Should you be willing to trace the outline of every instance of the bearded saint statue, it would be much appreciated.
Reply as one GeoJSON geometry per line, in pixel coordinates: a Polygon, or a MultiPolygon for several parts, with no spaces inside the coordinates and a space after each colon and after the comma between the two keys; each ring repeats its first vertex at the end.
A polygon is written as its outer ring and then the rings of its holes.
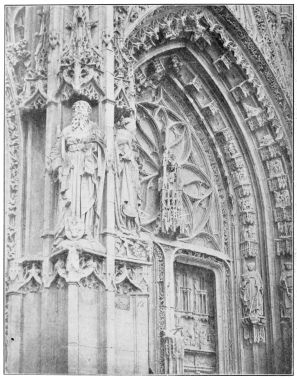
{"type": "Polygon", "coordinates": [[[66,239],[73,240],[78,240],[82,238],[91,241],[98,240],[99,236],[99,221],[105,171],[105,166],[104,143],[102,139],[97,125],[89,119],[92,109],[90,105],[84,101],[77,101],[73,106],[73,117],[70,125],[66,126],[58,136],[56,143],[50,154],[50,169],[55,179],[59,181],[59,193],[58,216],[57,227],[55,233],[54,248],[62,241],[66,239]]]}

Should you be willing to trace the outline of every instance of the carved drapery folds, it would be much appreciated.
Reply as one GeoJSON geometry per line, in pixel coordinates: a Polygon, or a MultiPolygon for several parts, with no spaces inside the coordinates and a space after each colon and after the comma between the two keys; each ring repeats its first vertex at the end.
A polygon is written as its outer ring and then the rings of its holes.
{"type": "Polygon", "coordinates": [[[247,266],[247,271],[242,275],[241,290],[241,297],[243,314],[244,334],[244,338],[248,340],[253,343],[258,343],[266,341],[265,334],[265,326],[266,320],[264,316],[263,295],[263,282],[259,273],[256,269],[255,262],[249,262],[245,265],[247,266]]]}
{"type": "Polygon", "coordinates": [[[58,93],[62,101],[67,101],[74,94],[82,95],[90,101],[98,102],[104,93],[102,89],[101,81],[102,67],[102,57],[99,51],[99,47],[94,45],[91,34],[92,29],[97,26],[97,22],[91,22],[89,19],[89,6],[83,5],[73,6],[73,22],[65,25],[71,32],[69,43],[64,46],[60,66],[60,87],[58,93]]]}
{"type": "Polygon", "coordinates": [[[49,165],[48,169],[52,174],[54,179],[59,181],[59,188],[58,219],[55,234],[54,249],[64,249],[69,241],[82,241],[83,244],[89,244],[91,248],[99,251],[103,248],[98,241],[99,237],[99,222],[105,173],[105,155],[104,151],[105,147],[100,131],[95,123],[90,120],[91,108],[87,102],[83,101],[79,101],[74,104],[73,109],[74,114],[71,124],[64,128],[58,137],[49,157],[49,165]]]}
{"type": "Polygon", "coordinates": [[[284,268],[281,274],[280,279],[280,283],[279,283],[281,295],[281,300],[280,304],[281,308],[281,317],[283,320],[287,320],[291,321],[292,317],[293,301],[293,272],[292,268],[293,266],[291,262],[285,262],[284,264],[284,268]]]}
{"type": "Polygon", "coordinates": [[[115,188],[116,198],[116,207],[115,211],[116,215],[116,223],[119,231],[125,234],[131,234],[138,235],[140,231],[140,216],[139,207],[141,204],[140,192],[139,171],[137,160],[138,151],[135,138],[136,128],[136,122],[132,108],[130,111],[130,117],[121,117],[121,120],[118,122],[115,141],[115,167],[116,171],[115,176],[116,190],[115,188]]]}

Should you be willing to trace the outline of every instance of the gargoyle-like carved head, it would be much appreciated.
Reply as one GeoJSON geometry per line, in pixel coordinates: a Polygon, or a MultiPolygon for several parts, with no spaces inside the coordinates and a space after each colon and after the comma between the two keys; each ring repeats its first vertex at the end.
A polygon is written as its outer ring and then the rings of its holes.
{"type": "Polygon", "coordinates": [[[83,237],[84,233],[84,222],[76,218],[68,218],[66,222],[65,230],[65,234],[68,239],[70,240],[74,240],[74,241],[78,240],[83,237]]]}

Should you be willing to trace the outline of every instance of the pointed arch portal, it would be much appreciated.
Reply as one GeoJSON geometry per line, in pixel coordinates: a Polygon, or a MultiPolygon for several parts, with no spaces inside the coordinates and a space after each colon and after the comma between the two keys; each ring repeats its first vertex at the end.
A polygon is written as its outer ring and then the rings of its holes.
{"type": "Polygon", "coordinates": [[[282,6],[187,6],[130,6],[78,5],[8,7],[6,17],[6,174],[7,214],[6,218],[7,322],[7,370],[11,373],[130,374],[289,374],[292,369],[292,97],[288,76],[292,60],[290,10],[282,6]]]}

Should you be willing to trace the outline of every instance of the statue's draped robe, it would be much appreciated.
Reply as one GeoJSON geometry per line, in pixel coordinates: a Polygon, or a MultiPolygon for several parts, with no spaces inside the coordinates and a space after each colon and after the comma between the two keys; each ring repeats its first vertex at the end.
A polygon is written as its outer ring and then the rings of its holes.
{"type": "Polygon", "coordinates": [[[246,310],[249,315],[254,314],[259,316],[263,316],[263,298],[262,294],[263,290],[263,283],[261,277],[257,271],[250,271],[243,276],[244,283],[244,287],[242,290],[242,295],[246,310]]]}
{"type": "Polygon", "coordinates": [[[102,183],[102,178],[104,171],[102,144],[97,127],[94,123],[88,122],[83,128],[79,127],[73,131],[72,125],[67,126],[59,136],[57,145],[51,155],[52,165],[52,169],[57,172],[60,169],[62,175],[59,176],[60,183],[59,212],[56,234],[56,245],[60,238],[64,238],[65,234],[65,228],[67,220],[77,220],[84,225],[83,235],[90,240],[98,236],[99,230],[99,220],[101,201],[102,183]]]}
{"type": "Polygon", "coordinates": [[[138,165],[135,159],[135,153],[133,150],[133,134],[124,129],[118,130],[116,141],[116,202],[117,200],[116,209],[116,218],[118,229],[124,233],[139,232],[140,228],[139,210],[140,200],[139,194],[140,190],[139,181],[139,170],[138,165]],[[134,227],[131,231],[129,227],[129,221],[133,219],[134,227]]]}

